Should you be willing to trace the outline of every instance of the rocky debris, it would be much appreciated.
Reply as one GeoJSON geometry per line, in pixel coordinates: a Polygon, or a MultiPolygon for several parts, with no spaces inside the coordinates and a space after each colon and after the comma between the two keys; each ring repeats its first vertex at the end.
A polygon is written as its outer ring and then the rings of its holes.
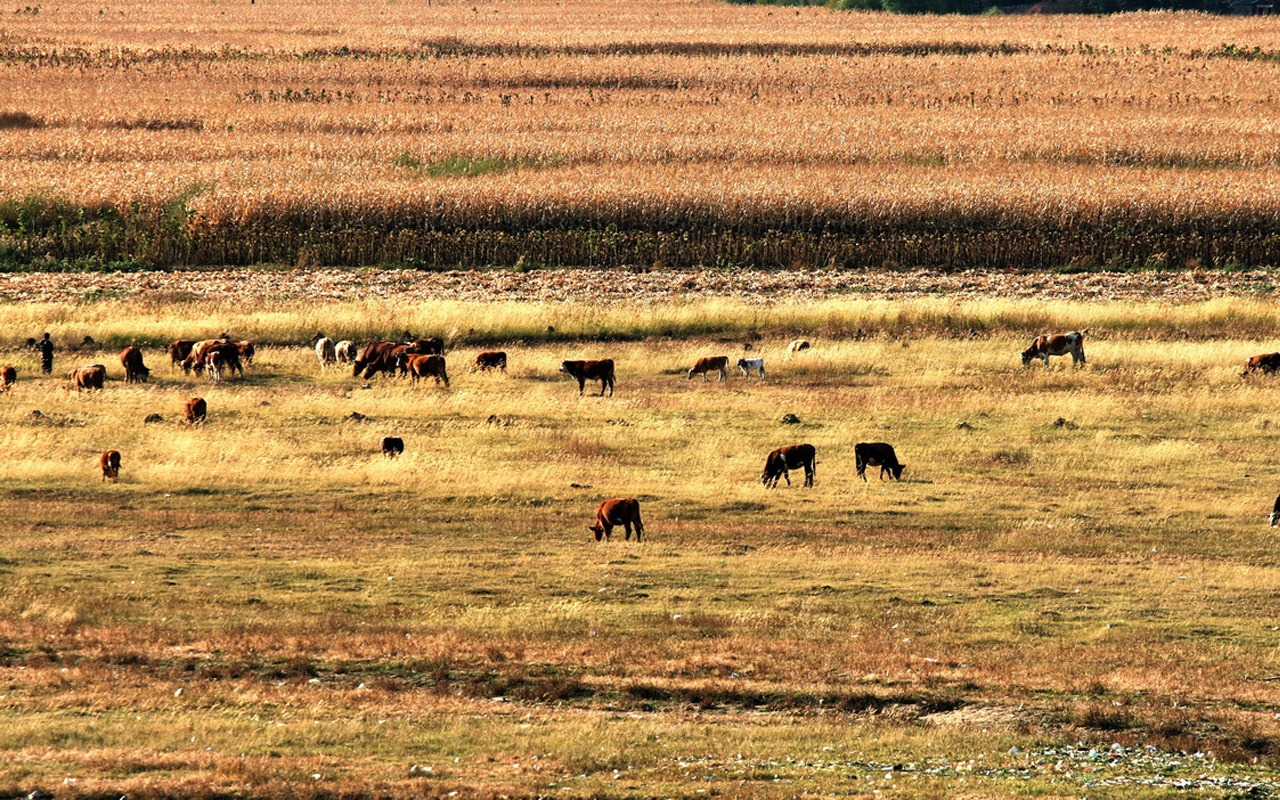
{"type": "Polygon", "coordinates": [[[1059,416],[1052,424],[1052,427],[1061,429],[1074,430],[1078,427],[1074,422],[1059,416]]]}
{"type": "Polygon", "coordinates": [[[144,420],[144,424],[149,424],[162,423],[164,420],[163,416],[157,413],[153,413],[146,416],[144,420]]]}

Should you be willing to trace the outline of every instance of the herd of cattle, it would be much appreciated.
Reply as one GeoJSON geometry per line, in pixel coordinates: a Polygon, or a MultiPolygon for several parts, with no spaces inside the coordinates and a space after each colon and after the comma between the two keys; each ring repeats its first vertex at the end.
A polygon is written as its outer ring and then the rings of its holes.
{"type": "MultiPolygon", "coordinates": [[[[370,379],[378,375],[409,377],[411,385],[428,376],[448,388],[449,382],[443,339],[431,338],[373,342],[360,349],[350,340],[335,341],[318,333],[313,348],[322,371],[339,364],[352,364],[352,376],[370,379]]],[[[245,365],[252,365],[256,347],[252,342],[234,340],[225,334],[214,340],[174,340],[168,348],[171,366],[188,374],[205,375],[214,383],[244,372],[245,365]]],[[[775,488],[781,478],[790,486],[790,470],[803,470],[805,487],[813,486],[816,474],[816,448],[808,443],[781,447],[769,453],[760,479],[766,488],[775,488]]],[[[609,538],[613,527],[623,526],[629,541],[633,528],[638,542],[644,532],[637,499],[613,497],[600,503],[595,524],[588,527],[598,540],[609,538]]],[[[1074,367],[1086,364],[1083,343],[1087,330],[1037,336],[1020,356],[1024,367],[1038,359],[1048,366],[1050,356],[1071,355],[1074,367]]],[[[854,449],[857,476],[866,482],[866,467],[880,467],[880,478],[901,479],[904,468],[891,444],[882,442],[859,442],[854,449]]],[[[613,395],[616,381],[613,359],[562,361],[559,371],[577,380],[581,397],[587,382],[600,381],[600,396],[613,395]]],[[[70,386],[78,391],[103,389],[108,375],[104,364],[91,364],[70,371],[70,386]]],[[[126,383],[147,382],[151,371],[144,365],[142,350],[130,345],[120,355],[126,383]]],[[[687,372],[687,379],[717,373],[719,382],[728,379],[729,356],[700,357],[687,372]]],[[[1280,371],[1280,351],[1247,358],[1242,378],[1256,372],[1271,374],[1280,371]]],[[[473,371],[506,370],[509,359],[503,351],[484,351],[475,356],[473,371]]],[[[204,398],[190,397],[184,405],[184,420],[191,425],[206,422],[209,408],[204,398]]],[[[107,450],[100,457],[103,481],[117,481],[122,457],[117,450],[107,450]]],[[[744,377],[765,376],[764,358],[739,358],[736,365],[744,377]]],[[[390,436],[381,439],[382,454],[392,459],[404,453],[404,439],[390,436]]],[[[14,366],[0,367],[0,393],[10,391],[18,377],[14,366]]],[[[811,348],[807,340],[794,340],[788,347],[789,355],[811,348]]],[[[1280,525],[1280,496],[1269,519],[1273,527],[1280,525]]]]}

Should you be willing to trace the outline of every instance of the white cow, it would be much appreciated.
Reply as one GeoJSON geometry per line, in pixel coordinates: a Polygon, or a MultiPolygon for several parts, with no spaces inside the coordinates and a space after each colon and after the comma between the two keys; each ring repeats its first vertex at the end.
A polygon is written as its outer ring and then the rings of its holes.
{"type": "Polygon", "coordinates": [[[336,363],[335,345],[333,341],[327,337],[322,337],[315,342],[315,353],[323,371],[328,365],[336,363]]]}
{"type": "Polygon", "coordinates": [[[338,341],[335,347],[335,352],[336,360],[340,363],[351,363],[357,358],[357,349],[355,343],[349,340],[338,341]]]}
{"type": "Polygon", "coordinates": [[[743,377],[748,377],[752,371],[757,372],[762,380],[765,375],[764,358],[752,358],[750,359],[744,358],[738,360],[737,365],[741,370],[743,377]]]}

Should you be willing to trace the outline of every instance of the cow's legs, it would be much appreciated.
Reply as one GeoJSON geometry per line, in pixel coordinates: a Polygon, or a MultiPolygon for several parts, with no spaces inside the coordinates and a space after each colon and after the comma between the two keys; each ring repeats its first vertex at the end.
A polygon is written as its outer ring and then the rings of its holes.
{"type": "Polygon", "coordinates": [[[579,378],[579,382],[580,390],[579,394],[582,396],[584,392],[585,382],[585,378],[579,378]]]}

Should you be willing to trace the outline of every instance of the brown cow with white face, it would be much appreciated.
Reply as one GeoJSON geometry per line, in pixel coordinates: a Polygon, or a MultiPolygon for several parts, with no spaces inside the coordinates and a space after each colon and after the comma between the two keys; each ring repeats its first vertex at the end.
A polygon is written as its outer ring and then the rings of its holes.
{"type": "Polygon", "coordinates": [[[644,530],[638,502],[635,498],[614,498],[602,501],[598,507],[595,523],[587,528],[595,535],[596,542],[610,538],[612,529],[617,526],[624,527],[626,540],[630,540],[633,527],[635,531],[636,541],[640,543],[644,530]]]}
{"type": "Polygon", "coordinates": [[[687,378],[691,380],[696,375],[700,374],[705,383],[708,379],[706,375],[710,372],[718,372],[718,381],[725,381],[727,377],[727,370],[729,362],[728,356],[711,357],[699,358],[693,367],[688,371],[687,378]]]}
{"type": "Polygon", "coordinates": [[[781,447],[771,452],[767,457],[766,464],[760,479],[767,488],[775,488],[780,478],[784,478],[790,487],[789,471],[803,468],[805,475],[804,487],[813,487],[816,471],[816,449],[811,444],[802,444],[781,447]]]}
{"type": "Polygon", "coordinates": [[[583,395],[586,380],[599,380],[601,384],[600,396],[603,397],[607,387],[610,396],[613,396],[615,383],[614,362],[611,358],[603,360],[575,360],[562,362],[559,372],[568,374],[578,380],[580,390],[578,394],[583,395]]]}
{"type": "Polygon", "coordinates": [[[1073,366],[1083,366],[1086,362],[1083,346],[1083,340],[1089,331],[1087,330],[1048,335],[1043,334],[1035,338],[1028,349],[1022,352],[1021,357],[1023,366],[1029,365],[1032,360],[1037,358],[1042,359],[1047,368],[1050,356],[1060,356],[1070,354],[1073,361],[1073,366]]]}
{"type": "Polygon", "coordinates": [[[115,450],[108,450],[103,452],[100,458],[100,464],[102,471],[102,482],[109,480],[114,483],[117,482],[121,463],[121,457],[119,451],[115,450]]]}

